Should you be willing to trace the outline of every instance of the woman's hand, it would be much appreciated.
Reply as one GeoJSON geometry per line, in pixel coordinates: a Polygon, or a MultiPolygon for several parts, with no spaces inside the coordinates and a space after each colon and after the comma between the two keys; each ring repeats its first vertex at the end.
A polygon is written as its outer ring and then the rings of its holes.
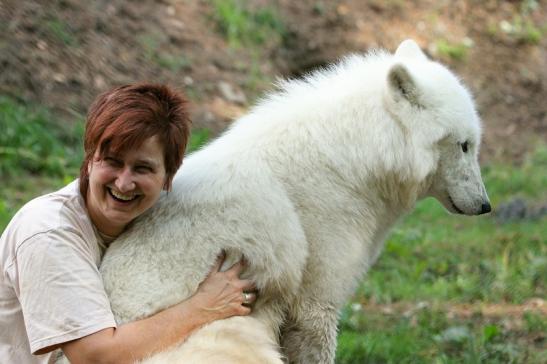
{"type": "Polygon", "coordinates": [[[251,310],[250,306],[256,299],[255,286],[253,282],[249,280],[238,278],[245,264],[243,259],[224,272],[219,270],[225,258],[224,254],[217,258],[214,266],[206,278],[199,286],[197,292],[189,299],[199,314],[204,315],[208,322],[233,316],[241,316],[250,314],[251,310]]]}
{"type": "Polygon", "coordinates": [[[240,279],[239,276],[245,265],[243,260],[235,264],[225,272],[219,271],[225,257],[221,256],[217,260],[212,270],[198,288],[197,292],[187,300],[149,317],[138,321],[128,323],[115,328],[108,328],[76,340],[61,344],[62,349],[71,362],[76,363],[101,362],[124,363],[132,363],[137,359],[142,359],[184,340],[203,325],[213,321],[239,315],[248,315],[251,311],[250,305],[256,300],[255,285],[249,280],[240,279]]]}

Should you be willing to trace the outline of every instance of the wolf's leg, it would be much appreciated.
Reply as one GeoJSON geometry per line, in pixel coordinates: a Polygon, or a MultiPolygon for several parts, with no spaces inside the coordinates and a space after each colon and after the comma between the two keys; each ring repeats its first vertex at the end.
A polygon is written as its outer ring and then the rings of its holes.
{"type": "Polygon", "coordinates": [[[334,363],[336,344],[338,313],[334,306],[316,303],[302,302],[296,311],[293,311],[294,316],[283,329],[281,341],[283,350],[288,359],[288,363],[293,364],[330,364],[334,363]]]}

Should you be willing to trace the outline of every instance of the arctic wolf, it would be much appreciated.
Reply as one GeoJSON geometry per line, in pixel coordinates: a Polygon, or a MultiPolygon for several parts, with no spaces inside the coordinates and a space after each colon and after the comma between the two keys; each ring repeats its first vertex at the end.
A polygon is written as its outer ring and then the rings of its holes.
{"type": "Polygon", "coordinates": [[[282,82],[279,90],[265,98],[218,139],[186,159],[173,184],[173,190],[110,247],[104,258],[101,269],[114,311],[120,323],[145,317],[187,298],[194,293],[220,252],[224,249],[235,263],[243,254],[249,263],[245,275],[255,281],[260,293],[252,315],[217,321],[199,330],[181,345],[149,359],[149,363],[269,363],[333,363],[339,310],[354,290],[358,281],[378,257],[390,227],[419,200],[428,196],[436,197],[450,213],[477,215],[490,211],[490,204],[481,177],[477,160],[481,131],[480,121],[469,93],[448,69],[426,57],[415,42],[409,40],[402,43],[393,55],[383,51],[347,57],[338,64],[298,80],[282,82]]]}

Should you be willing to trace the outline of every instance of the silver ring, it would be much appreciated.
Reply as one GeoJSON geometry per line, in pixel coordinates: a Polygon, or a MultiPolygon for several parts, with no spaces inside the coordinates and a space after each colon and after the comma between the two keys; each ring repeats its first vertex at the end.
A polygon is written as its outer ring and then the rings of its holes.
{"type": "Polygon", "coordinates": [[[243,304],[250,304],[251,302],[252,295],[251,293],[243,292],[243,304]]]}

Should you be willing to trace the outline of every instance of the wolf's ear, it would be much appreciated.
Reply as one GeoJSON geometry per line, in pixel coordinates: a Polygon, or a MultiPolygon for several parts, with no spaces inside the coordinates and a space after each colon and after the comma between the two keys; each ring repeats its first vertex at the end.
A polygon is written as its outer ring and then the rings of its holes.
{"type": "Polygon", "coordinates": [[[414,40],[408,39],[400,44],[395,52],[395,56],[399,58],[412,58],[422,60],[427,60],[426,56],[418,45],[414,40]]]}
{"type": "Polygon", "coordinates": [[[420,93],[415,81],[405,66],[401,64],[395,64],[390,70],[388,74],[388,85],[390,93],[395,101],[404,100],[415,106],[424,107],[420,101],[420,93]]]}

